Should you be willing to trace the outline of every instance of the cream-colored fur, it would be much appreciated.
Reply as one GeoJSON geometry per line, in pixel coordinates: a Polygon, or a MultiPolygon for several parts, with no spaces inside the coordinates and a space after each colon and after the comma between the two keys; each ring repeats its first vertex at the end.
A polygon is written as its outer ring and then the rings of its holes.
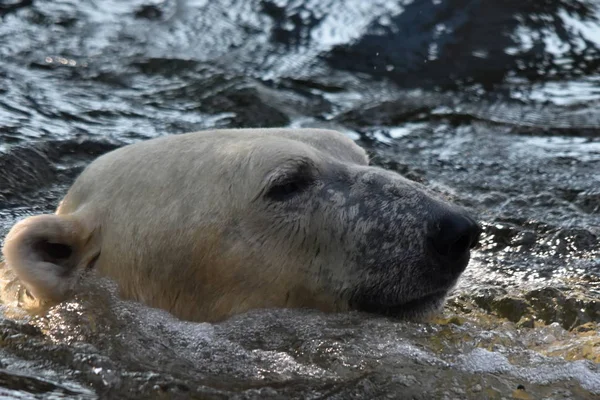
{"type": "Polygon", "coordinates": [[[3,250],[8,275],[14,274],[36,301],[55,303],[68,298],[76,288],[78,280],[87,267],[116,281],[123,297],[168,310],[180,318],[199,321],[213,321],[257,307],[310,307],[325,310],[341,310],[348,307],[338,296],[325,288],[334,284],[341,290],[354,279],[358,279],[356,270],[344,271],[336,260],[345,260],[344,250],[333,245],[315,252],[307,242],[308,228],[298,215],[264,204],[263,196],[271,181],[299,162],[310,162],[317,171],[329,171],[331,163],[365,167],[368,163],[365,152],[342,134],[327,130],[254,129],[209,131],[163,137],[123,147],[97,158],[77,179],[53,215],[34,216],[17,223],[8,234],[3,250]],[[285,224],[295,224],[298,235],[282,234],[285,224]],[[318,271],[323,265],[331,265],[326,284],[318,271]],[[61,254],[58,245],[68,246],[72,254],[61,254]]]}

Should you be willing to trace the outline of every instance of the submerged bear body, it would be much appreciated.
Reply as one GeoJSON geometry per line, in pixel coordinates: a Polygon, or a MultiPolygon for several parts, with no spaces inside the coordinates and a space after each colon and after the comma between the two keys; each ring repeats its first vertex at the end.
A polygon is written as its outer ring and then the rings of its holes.
{"type": "Polygon", "coordinates": [[[392,172],[370,166],[364,150],[336,131],[305,129],[244,129],[207,131],[163,137],[126,146],[99,157],[81,173],[53,215],[34,216],[21,221],[9,232],[4,245],[5,267],[39,302],[60,302],[76,292],[79,280],[90,273],[114,279],[123,297],[166,310],[183,319],[198,321],[216,321],[253,308],[286,307],[308,307],[327,311],[360,310],[409,317],[419,317],[437,309],[468,263],[470,250],[479,236],[479,226],[462,210],[441,199],[421,185],[392,172]]]}

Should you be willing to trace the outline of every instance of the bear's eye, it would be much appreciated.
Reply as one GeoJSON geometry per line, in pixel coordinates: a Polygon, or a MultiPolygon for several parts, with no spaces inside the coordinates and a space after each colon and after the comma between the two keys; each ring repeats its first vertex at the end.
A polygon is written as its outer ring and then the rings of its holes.
{"type": "Polygon", "coordinates": [[[267,198],[274,201],[284,201],[290,199],[306,190],[311,185],[311,180],[308,176],[296,175],[285,179],[280,182],[277,182],[270,187],[266,194],[267,198]]]}

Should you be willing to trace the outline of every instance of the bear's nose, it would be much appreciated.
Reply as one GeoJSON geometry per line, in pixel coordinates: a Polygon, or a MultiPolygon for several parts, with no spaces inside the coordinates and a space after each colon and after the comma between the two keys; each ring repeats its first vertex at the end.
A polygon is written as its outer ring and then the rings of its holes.
{"type": "Polygon", "coordinates": [[[481,230],[480,226],[473,220],[467,216],[456,213],[448,213],[438,218],[432,225],[429,237],[433,248],[437,254],[447,261],[456,261],[460,259],[472,248],[478,243],[481,230]]]}

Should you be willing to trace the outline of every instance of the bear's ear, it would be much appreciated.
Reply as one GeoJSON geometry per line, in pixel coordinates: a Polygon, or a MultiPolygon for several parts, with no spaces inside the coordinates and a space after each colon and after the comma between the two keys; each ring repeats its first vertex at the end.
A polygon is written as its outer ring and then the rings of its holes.
{"type": "Polygon", "coordinates": [[[64,300],[70,295],[79,275],[77,271],[82,264],[87,264],[98,257],[99,251],[94,240],[90,240],[92,232],[87,232],[77,220],[71,216],[57,215],[52,214],[30,217],[16,224],[7,235],[3,249],[6,267],[13,271],[16,276],[34,298],[43,302],[59,302],[64,300]]]}

